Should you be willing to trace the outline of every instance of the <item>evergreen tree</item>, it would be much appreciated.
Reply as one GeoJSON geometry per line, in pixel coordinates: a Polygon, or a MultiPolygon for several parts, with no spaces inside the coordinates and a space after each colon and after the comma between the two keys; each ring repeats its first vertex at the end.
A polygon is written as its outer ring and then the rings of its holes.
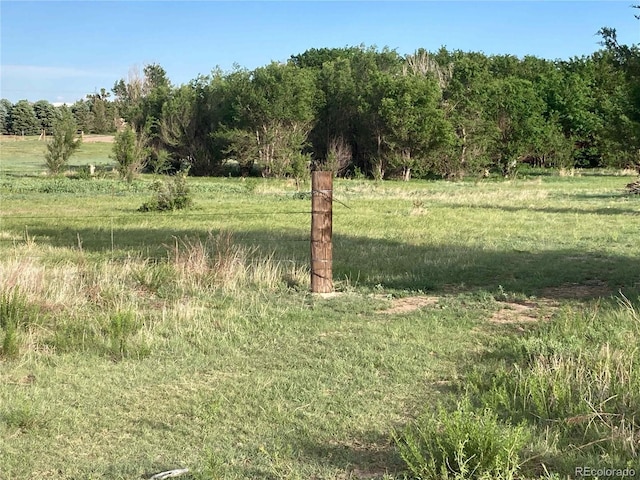
{"type": "Polygon", "coordinates": [[[45,154],[45,163],[49,171],[54,175],[58,175],[68,164],[69,159],[74,152],[80,147],[81,139],[77,137],[77,126],[72,114],[67,110],[62,110],[60,118],[54,122],[53,131],[53,137],[47,145],[47,151],[45,154]]]}
{"type": "Polygon", "coordinates": [[[32,105],[26,100],[19,100],[12,108],[9,116],[10,120],[9,120],[11,131],[14,135],[36,135],[40,132],[39,123],[32,105]]]}

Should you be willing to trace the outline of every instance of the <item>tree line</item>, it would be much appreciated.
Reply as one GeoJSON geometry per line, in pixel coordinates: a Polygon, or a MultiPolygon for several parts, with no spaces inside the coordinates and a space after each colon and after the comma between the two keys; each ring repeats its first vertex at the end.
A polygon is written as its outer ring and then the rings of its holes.
{"type": "Polygon", "coordinates": [[[21,100],[13,104],[7,99],[0,99],[0,134],[23,135],[39,135],[44,131],[46,135],[52,135],[56,121],[60,120],[66,110],[72,113],[78,129],[86,133],[99,134],[110,134],[116,131],[119,116],[116,104],[108,97],[112,95],[103,88],[100,92],[87,95],[84,100],[79,100],[71,105],[55,106],[47,100],[40,100],[32,103],[27,100],[21,100]]]}
{"type": "MultiPolygon", "coordinates": [[[[433,53],[422,49],[404,57],[393,50],[361,46],[355,47],[310,49],[287,60],[250,70],[237,67],[228,73],[217,69],[183,85],[173,86],[161,66],[153,63],[115,83],[111,94],[103,90],[69,107],[79,127],[87,133],[108,133],[115,130],[120,117],[146,146],[147,162],[155,171],[188,165],[194,175],[218,175],[233,163],[239,174],[299,178],[312,168],[333,170],[338,175],[365,175],[376,178],[444,177],[449,178],[496,173],[511,177],[523,163],[560,168],[589,167],[635,168],[640,165],[640,46],[619,45],[614,29],[601,29],[602,48],[589,56],[553,61],[530,56],[494,55],[441,49],[433,53]]],[[[0,106],[2,133],[29,134],[51,130],[56,109],[44,101],[10,103],[3,99],[0,106]]]]}

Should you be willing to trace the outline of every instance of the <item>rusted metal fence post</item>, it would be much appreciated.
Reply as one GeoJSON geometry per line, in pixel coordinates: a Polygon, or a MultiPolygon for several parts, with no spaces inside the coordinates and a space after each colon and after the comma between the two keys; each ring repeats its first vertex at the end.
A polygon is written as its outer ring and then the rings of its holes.
{"type": "Polygon", "coordinates": [[[316,293],[333,293],[332,269],[332,195],[333,171],[313,171],[312,176],[312,210],[311,233],[311,292],[316,293]]]}

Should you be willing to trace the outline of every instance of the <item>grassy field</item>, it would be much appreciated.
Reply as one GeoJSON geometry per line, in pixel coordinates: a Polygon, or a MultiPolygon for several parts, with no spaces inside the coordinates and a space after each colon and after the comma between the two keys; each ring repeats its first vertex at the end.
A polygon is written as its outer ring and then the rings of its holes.
{"type": "MultiPolygon", "coordinates": [[[[631,178],[605,172],[571,177],[538,174],[511,181],[409,182],[336,181],[334,211],[334,276],[338,296],[323,299],[309,294],[310,197],[285,180],[188,178],[194,204],[188,211],[141,213],[136,210],[153,195],[149,176],[127,184],[107,175],[87,179],[42,177],[37,140],[0,143],[0,341],[0,479],[134,479],[175,468],[189,468],[191,479],[231,479],[574,478],[576,467],[634,469],[640,477],[640,352],[640,286],[639,199],[623,192],[631,178]]],[[[84,144],[73,165],[108,164],[109,144],[84,144]]]]}
{"type": "MultiPolygon", "coordinates": [[[[0,156],[2,160],[0,164],[0,175],[42,175],[46,173],[44,154],[46,150],[46,141],[39,141],[37,137],[4,136],[0,135],[0,156]]],[[[112,137],[93,135],[87,137],[79,150],[71,157],[69,167],[73,170],[92,164],[96,166],[111,166],[115,163],[110,159],[112,143],[105,141],[112,137]]]]}

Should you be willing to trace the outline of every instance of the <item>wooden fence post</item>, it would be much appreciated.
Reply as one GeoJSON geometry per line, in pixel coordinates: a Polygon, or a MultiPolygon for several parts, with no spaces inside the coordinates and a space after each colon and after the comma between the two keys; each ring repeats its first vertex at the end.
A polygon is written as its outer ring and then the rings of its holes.
{"type": "Polygon", "coordinates": [[[311,233],[311,292],[316,293],[333,293],[332,269],[332,195],[333,171],[313,171],[312,176],[312,210],[311,233]]]}

